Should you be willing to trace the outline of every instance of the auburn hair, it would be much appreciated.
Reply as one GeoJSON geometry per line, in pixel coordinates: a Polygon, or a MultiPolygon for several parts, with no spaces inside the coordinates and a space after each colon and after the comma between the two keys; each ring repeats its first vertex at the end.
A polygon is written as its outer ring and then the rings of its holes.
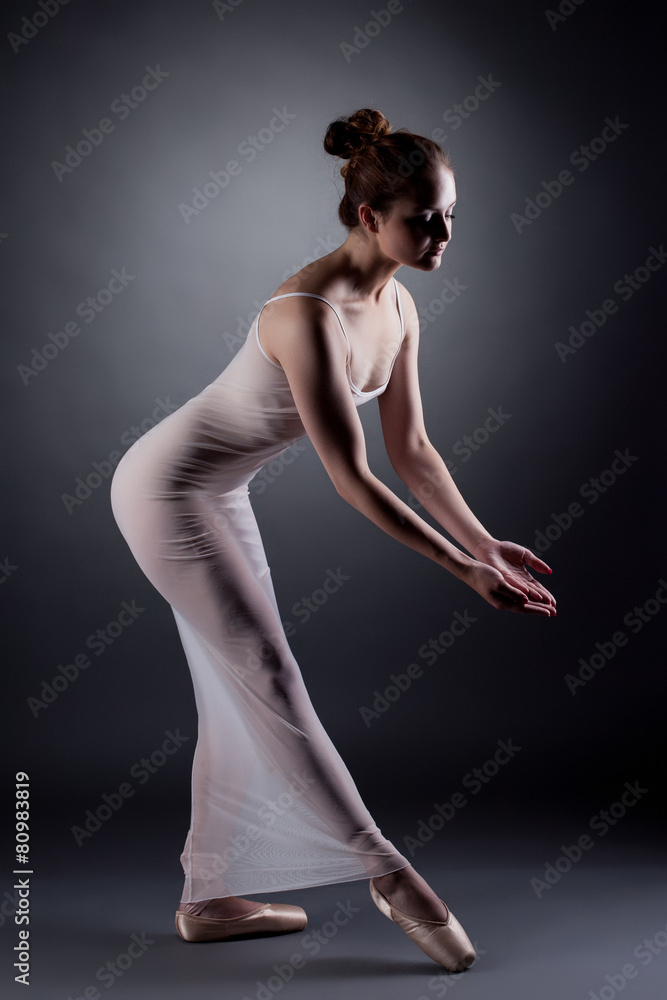
{"type": "Polygon", "coordinates": [[[411,132],[403,128],[393,131],[388,120],[380,111],[366,108],[358,110],[346,117],[340,117],[329,124],[323,142],[325,150],[330,154],[346,160],[340,172],[345,182],[345,191],[338,209],[339,220],[348,230],[360,226],[358,207],[365,202],[380,216],[387,213],[394,202],[402,197],[420,175],[440,165],[453,172],[449,157],[442,147],[429,138],[411,132]]]}

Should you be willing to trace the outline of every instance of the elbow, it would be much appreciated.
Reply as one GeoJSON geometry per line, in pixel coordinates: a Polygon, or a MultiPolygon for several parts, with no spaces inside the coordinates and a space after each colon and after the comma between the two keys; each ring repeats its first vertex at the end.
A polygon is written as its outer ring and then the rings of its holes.
{"type": "Polygon", "coordinates": [[[371,480],[374,478],[368,466],[361,468],[349,469],[332,477],[335,488],[340,497],[353,506],[357,506],[360,496],[369,487],[371,480]]]}
{"type": "Polygon", "coordinates": [[[402,478],[423,467],[435,453],[435,448],[427,438],[420,438],[415,442],[406,446],[399,451],[392,451],[388,456],[393,469],[402,478]]]}

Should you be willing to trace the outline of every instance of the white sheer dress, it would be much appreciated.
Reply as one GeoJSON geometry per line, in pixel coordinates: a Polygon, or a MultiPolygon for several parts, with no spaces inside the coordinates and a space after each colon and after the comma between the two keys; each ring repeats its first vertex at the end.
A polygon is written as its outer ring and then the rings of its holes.
{"type": "MultiPolygon", "coordinates": [[[[350,773],[317,716],[283,629],[261,537],[250,502],[249,480],[267,463],[305,435],[284,371],[265,354],[259,339],[259,319],[263,305],[243,345],[216,380],[136,441],[118,464],[111,486],[111,505],[116,522],[142,571],[171,605],[192,677],[198,715],[198,736],[193,763],[191,822],[181,859],[185,875],[183,902],[299,888],[382,875],[410,864],[382,834],[363,802],[350,773]]],[[[378,396],[388,384],[364,393],[351,383],[348,339],[348,377],[356,405],[378,396]]],[[[402,339],[405,329],[399,291],[394,283],[402,339]]]]}

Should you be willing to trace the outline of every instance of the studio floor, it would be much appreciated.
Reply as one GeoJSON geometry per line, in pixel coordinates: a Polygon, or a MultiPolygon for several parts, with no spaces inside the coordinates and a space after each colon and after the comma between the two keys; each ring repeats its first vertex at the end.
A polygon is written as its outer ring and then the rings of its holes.
{"type": "Polygon", "coordinates": [[[163,860],[148,866],[120,851],[86,860],[80,853],[76,867],[61,858],[57,872],[40,877],[33,887],[31,925],[32,960],[30,990],[12,982],[9,954],[17,933],[12,919],[6,917],[1,928],[4,974],[3,996],[29,996],[36,1000],[92,1000],[109,995],[115,1000],[272,1000],[276,996],[290,1000],[353,1000],[380,997],[386,1000],[430,1000],[453,995],[461,1000],[611,1000],[621,993],[628,1000],[662,1000],[667,994],[667,909],[664,852],[641,843],[604,845],[570,865],[553,854],[553,842],[500,843],[490,837],[448,845],[447,854],[436,844],[415,865],[459,917],[479,953],[475,964],[463,974],[449,974],[421,952],[402,930],[377,911],[364,880],[264,895],[263,899],[301,904],[308,912],[308,928],[292,934],[219,943],[187,944],[176,935],[173,919],[181,880],[157,872],[163,860]],[[550,875],[551,884],[544,880],[546,862],[558,863],[550,875]]]}

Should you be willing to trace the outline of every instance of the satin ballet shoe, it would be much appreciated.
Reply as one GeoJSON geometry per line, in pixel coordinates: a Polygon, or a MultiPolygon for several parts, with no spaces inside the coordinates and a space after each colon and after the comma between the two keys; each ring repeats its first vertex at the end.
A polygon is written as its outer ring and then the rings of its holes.
{"type": "Polygon", "coordinates": [[[276,934],[289,933],[301,930],[307,925],[307,914],[299,905],[263,903],[256,909],[239,917],[223,918],[213,918],[193,915],[177,910],[175,916],[175,923],[178,933],[183,940],[189,942],[203,942],[224,941],[251,934],[268,933],[276,934]]]}
{"type": "Polygon", "coordinates": [[[476,958],[476,953],[466,933],[456,918],[443,901],[448,913],[446,921],[439,921],[415,918],[393,907],[383,894],[376,888],[371,878],[369,884],[370,894],[378,909],[387,917],[397,923],[425,954],[452,972],[461,972],[470,966],[476,958]]]}

